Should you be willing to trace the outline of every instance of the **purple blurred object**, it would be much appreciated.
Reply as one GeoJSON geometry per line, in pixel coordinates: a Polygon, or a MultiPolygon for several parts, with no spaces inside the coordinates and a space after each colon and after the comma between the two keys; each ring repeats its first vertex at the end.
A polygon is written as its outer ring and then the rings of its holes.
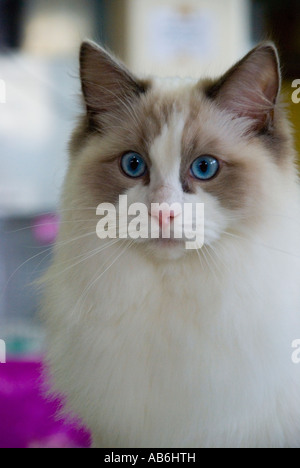
{"type": "Polygon", "coordinates": [[[32,227],[33,233],[35,239],[39,244],[46,245],[53,244],[57,238],[59,227],[59,217],[54,214],[50,214],[46,215],[42,215],[34,219],[34,223],[32,227]]]}
{"type": "Polygon", "coordinates": [[[88,433],[75,423],[57,420],[55,416],[60,406],[59,401],[49,401],[43,396],[42,383],[42,364],[37,362],[10,362],[0,365],[0,448],[90,448],[90,438],[88,433]]]}

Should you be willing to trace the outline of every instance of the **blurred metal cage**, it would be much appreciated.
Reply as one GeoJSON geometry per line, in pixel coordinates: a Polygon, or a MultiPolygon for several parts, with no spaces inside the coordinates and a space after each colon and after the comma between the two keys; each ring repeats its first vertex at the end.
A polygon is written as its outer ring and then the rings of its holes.
{"type": "Polygon", "coordinates": [[[9,219],[1,219],[0,224],[0,321],[1,338],[6,341],[9,353],[33,352],[40,350],[43,338],[43,334],[38,315],[39,302],[38,289],[34,283],[43,273],[51,261],[52,251],[51,245],[42,245],[37,239],[34,233],[34,218],[22,217],[16,217],[9,219]]]}

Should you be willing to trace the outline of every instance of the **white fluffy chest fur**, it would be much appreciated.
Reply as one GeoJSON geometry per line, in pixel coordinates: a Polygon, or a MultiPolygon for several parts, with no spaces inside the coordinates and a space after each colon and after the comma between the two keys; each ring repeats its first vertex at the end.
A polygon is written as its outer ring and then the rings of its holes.
{"type": "Polygon", "coordinates": [[[130,247],[121,254],[120,245],[110,247],[87,264],[73,267],[71,275],[56,276],[56,265],[61,265],[58,257],[53,267],[54,290],[48,289],[48,306],[52,313],[48,316],[49,334],[49,363],[55,370],[55,384],[59,391],[68,394],[70,408],[80,415],[93,431],[96,445],[117,447],[296,446],[300,439],[300,371],[291,361],[291,342],[300,333],[299,296],[295,278],[299,278],[299,259],[261,246],[255,242],[224,240],[223,256],[215,269],[213,262],[209,270],[195,254],[184,260],[158,264],[151,262],[130,247]],[[106,269],[119,254],[118,260],[106,271],[106,269]]]}

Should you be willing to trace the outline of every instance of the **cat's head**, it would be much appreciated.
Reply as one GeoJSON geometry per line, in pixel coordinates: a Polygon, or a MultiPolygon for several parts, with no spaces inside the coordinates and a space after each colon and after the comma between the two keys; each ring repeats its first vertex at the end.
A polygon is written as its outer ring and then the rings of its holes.
{"type": "Polygon", "coordinates": [[[135,241],[138,247],[162,257],[176,257],[186,252],[184,229],[182,239],[174,239],[173,225],[180,211],[151,211],[151,204],[155,203],[182,206],[186,204],[204,204],[204,243],[209,246],[217,242],[226,233],[239,232],[256,223],[262,222],[267,209],[272,203],[273,195],[286,175],[293,172],[293,151],[288,125],[278,100],[281,82],[278,55],[273,43],[263,43],[253,50],[218,80],[140,79],[107,52],[93,43],[86,42],[82,44],[80,58],[82,88],[86,112],[71,141],[71,170],[73,174],[73,194],[80,206],[96,207],[103,203],[111,203],[118,209],[119,195],[127,195],[127,204],[142,203],[147,207],[146,220],[159,231],[159,239],[139,239],[135,241]],[[161,227],[171,225],[171,240],[161,240],[161,227]]]}

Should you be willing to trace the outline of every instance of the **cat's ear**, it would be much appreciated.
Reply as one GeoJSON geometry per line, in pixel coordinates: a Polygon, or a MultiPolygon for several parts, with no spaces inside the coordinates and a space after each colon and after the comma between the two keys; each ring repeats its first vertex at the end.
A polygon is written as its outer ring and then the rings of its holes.
{"type": "Polygon", "coordinates": [[[220,79],[206,90],[207,96],[215,100],[222,108],[226,109],[238,117],[246,117],[251,123],[251,129],[257,131],[263,131],[272,128],[276,103],[280,92],[281,84],[281,79],[279,59],[277,50],[275,46],[272,42],[265,42],[255,48],[233,67],[220,79]]]}
{"type": "Polygon", "coordinates": [[[121,108],[128,105],[128,101],[134,100],[141,94],[146,92],[147,84],[137,79],[128,71],[126,67],[114,58],[103,48],[90,41],[86,41],[81,45],[80,54],[80,73],[83,95],[85,100],[88,116],[92,120],[99,122],[104,114],[117,112],[121,108]]]}

